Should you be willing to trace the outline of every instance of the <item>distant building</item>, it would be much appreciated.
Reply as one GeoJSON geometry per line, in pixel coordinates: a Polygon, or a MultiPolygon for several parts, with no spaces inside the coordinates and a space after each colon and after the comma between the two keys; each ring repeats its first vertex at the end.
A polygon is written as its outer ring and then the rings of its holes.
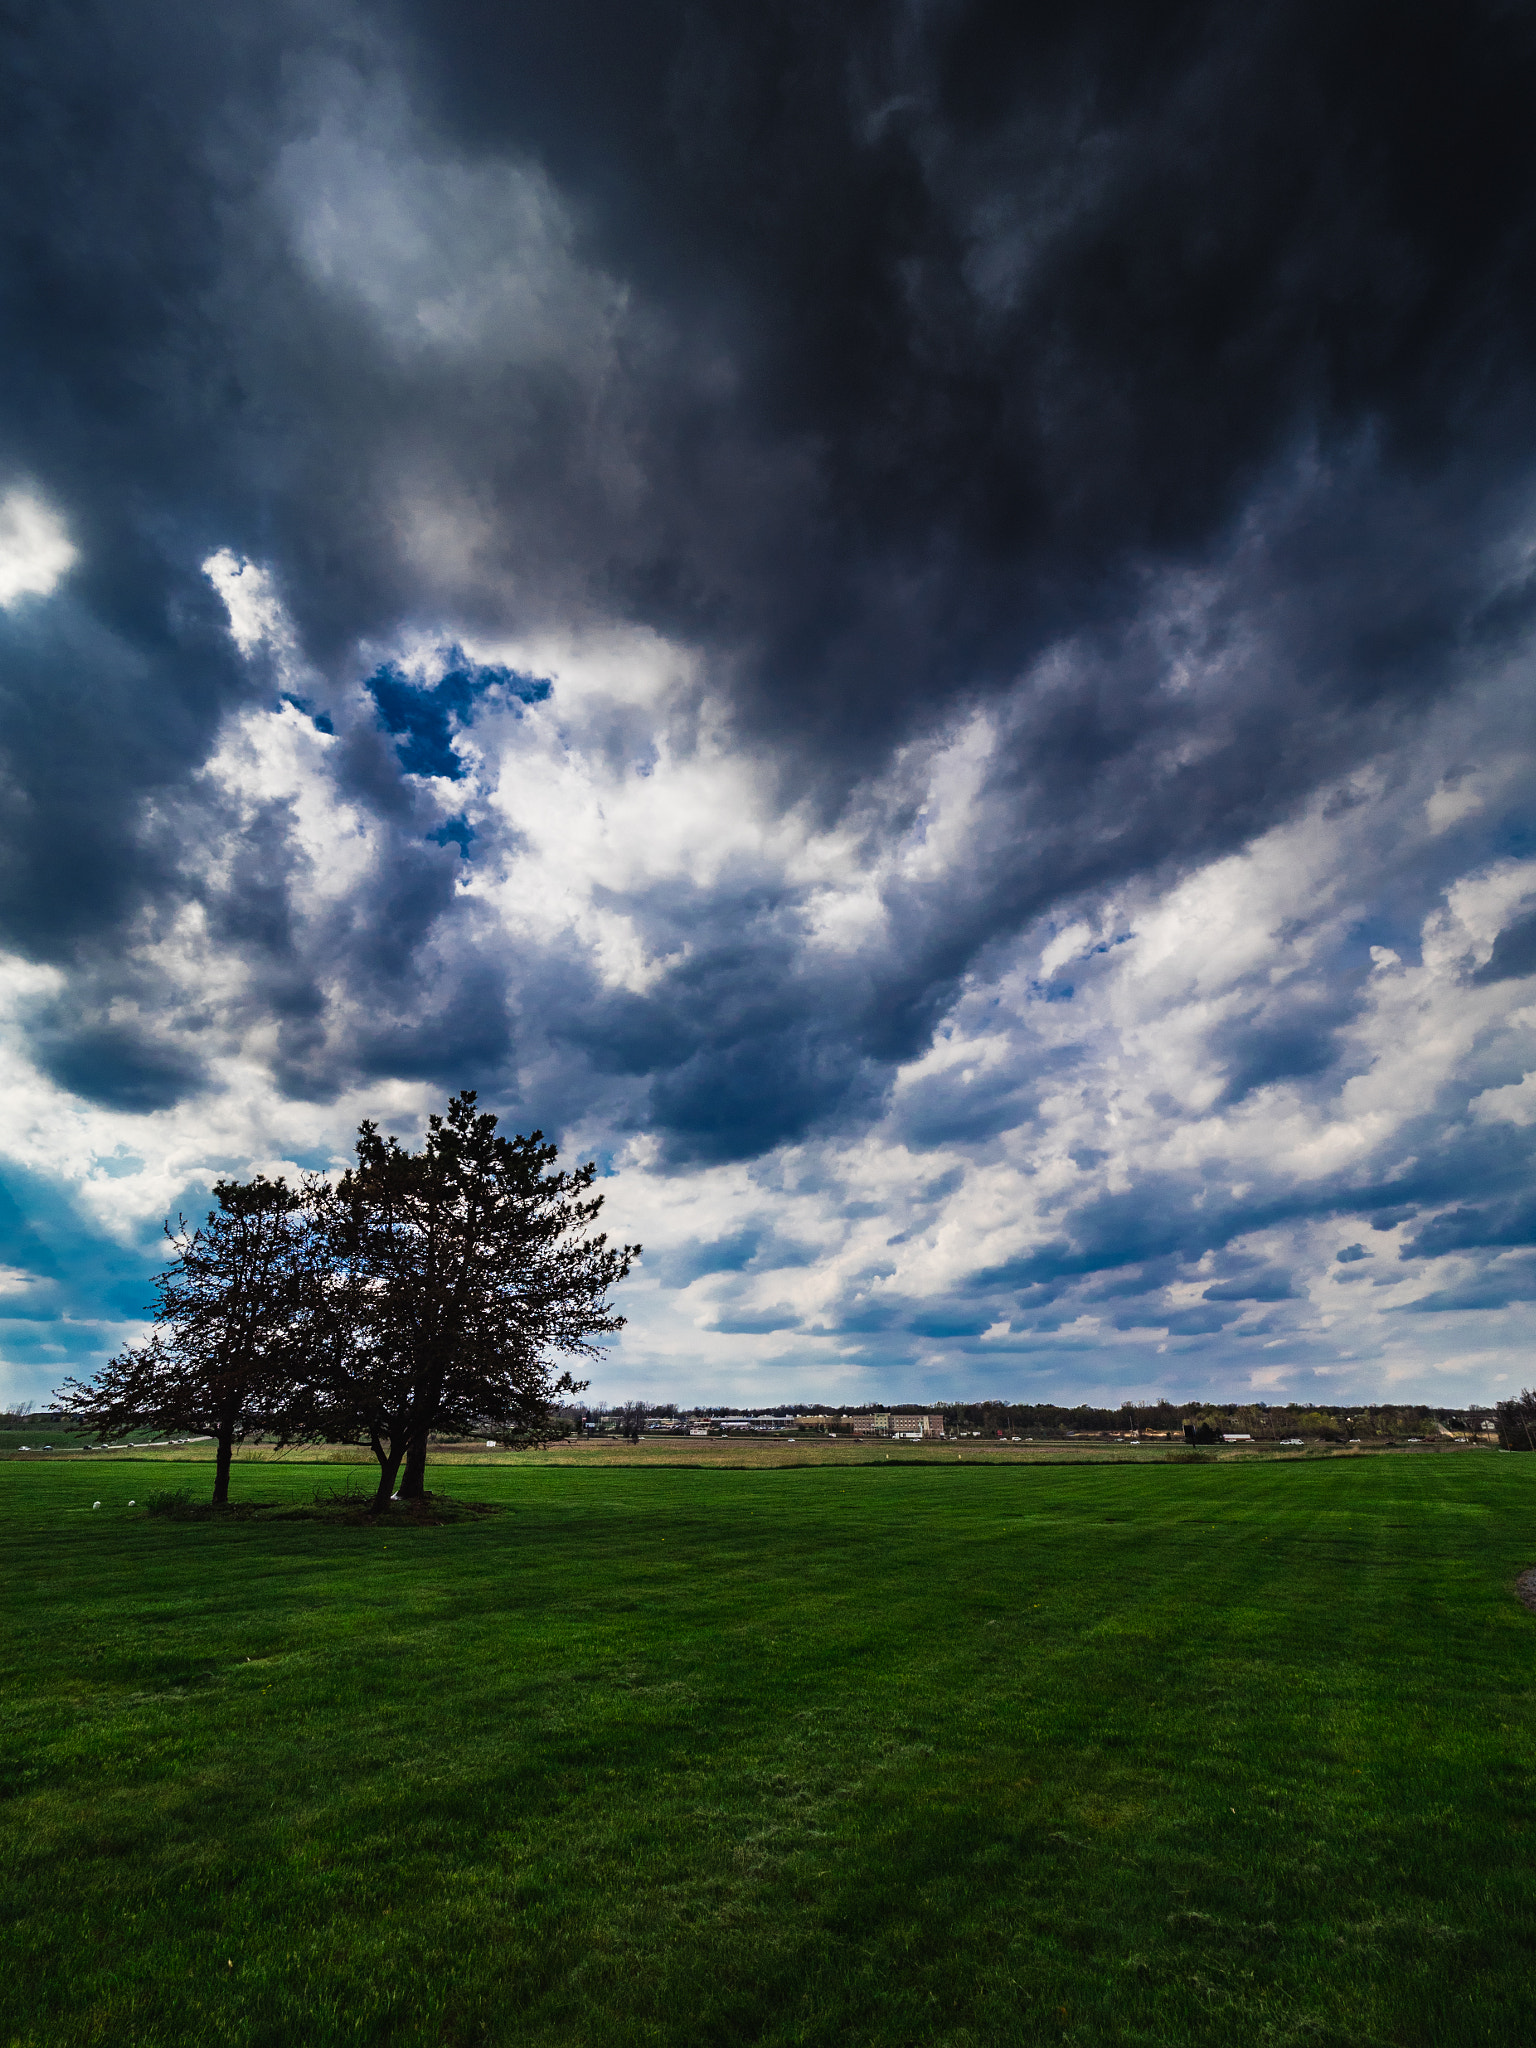
{"type": "Polygon", "coordinates": [[[870,1413],[853,1415],[850,1419],[854,1436],[867,1436],[886,1437],[891,1434],[891,1416],[885,1412],[870,1413]]]}
{"type": "Polygon", "coordinates": [[[890,1419],[890,1432],[893,1437],[909,1440],[915,1440],[927,1437],[942,1437],[944,1433],[944,1418],[942,1413],[915,1414],[901,1413],[892,1415],[890,1419]]]}

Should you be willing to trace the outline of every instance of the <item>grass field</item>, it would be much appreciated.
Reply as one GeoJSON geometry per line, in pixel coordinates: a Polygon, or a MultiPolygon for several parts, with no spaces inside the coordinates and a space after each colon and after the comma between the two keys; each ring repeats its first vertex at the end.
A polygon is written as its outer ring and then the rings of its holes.
{"type": "MultiPolygon", "coordinates": [[[[128,1497],[206,1475],[145,1459],[0,1463],[4,1574],[0,2043],[189,2045],[488,2044],[1523,2043],[1535,2038],[1536,1623],[1511,1588],[1536,1557],[1536,1458],[1475,1454],[1207,1464],[874,1462],[752,1469],[555,1463],[438,1468],[437,1484],[504,1513],[439,1529],[150,1519],[128,1497]]],[[[299,1505],[345,1471],[291,1462],[239,1467],[236,1496],[299,1505]]]]}
{"type": "MultiPolygon", "coordinates": [[[[1085,1462],[1159,1462],[1191,1456],[1184,1443],[1058,1439],[986,1441],[952,1439],[910,1444],[809,1434],[796,1438],[644,1438],[636,1445],[611,1435],[518,1450],[488,1447],[483,1441],[433,1445],[428,1475],[464,1465],[496,1469],[554,1465],[587,1467],[596,1464],[640,1468],[671,1466],[756,1470],[772,1467],[904,1462],[985,1463],[1056,1461],[1085,1462]]],[[[356,1464],[378,1473],[371,1450],[358,1446],[302,1444],[279,1449],[260,1442],[236,1447],[233,1462],[259,1465],[356,1464]]],[[[99,1455],[212,1466],[216,1450],[210,1439],[135,1442],[99,1455]]],[[[1200,1460],[1369,1455],[1315,1444],[1305,1452],[1264,1444],[1205,1448],[1196,1453],[1200,1460]]],[[[73,1456],[98,1455],[93,1445],[55,1437],[50,1447],[73,1456]]],[[[1412,1455],[1457,1455],[1456,1447],[1448,1440],[1412,1455]]],[[[0,1459],[20,1448],[20,1436],[12,1445],[0,1440],[0,1459]]],[[[201,1482],[193,1475],[182,1475],[194,1492],[201,1482]]]]}

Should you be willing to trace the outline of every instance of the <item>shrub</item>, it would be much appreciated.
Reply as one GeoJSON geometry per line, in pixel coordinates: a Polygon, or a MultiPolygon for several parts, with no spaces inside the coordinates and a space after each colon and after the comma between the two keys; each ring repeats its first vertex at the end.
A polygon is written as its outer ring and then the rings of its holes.
{"type": "Polygon", "coordinates": [[[186,1488],[155,1490],[144,1497],[143,1506],[149,1515],[183,1519],[195,1506],[186,1488]]]}

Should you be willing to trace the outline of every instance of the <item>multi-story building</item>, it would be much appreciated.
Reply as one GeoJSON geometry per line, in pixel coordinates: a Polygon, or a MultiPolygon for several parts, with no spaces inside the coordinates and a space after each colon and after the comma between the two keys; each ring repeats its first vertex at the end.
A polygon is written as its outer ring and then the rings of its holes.
{"type": "Polygon", "coordinates": [[[891,1417],[886,1411],[873,1413],[855,1414],[848,1418],[855,1436],[871,1436],[884,1437],[890,1434],[891,1417]]]}
{"type": "Polygon", "coordinates": [[[901,1413],[890,1416],[890,1432],[892,1436],[910,1440],[915,1440],[927,1437],[942,1437],[944,1433],[944,1418],[942,1413],[913,1414],[901,1413]]]}

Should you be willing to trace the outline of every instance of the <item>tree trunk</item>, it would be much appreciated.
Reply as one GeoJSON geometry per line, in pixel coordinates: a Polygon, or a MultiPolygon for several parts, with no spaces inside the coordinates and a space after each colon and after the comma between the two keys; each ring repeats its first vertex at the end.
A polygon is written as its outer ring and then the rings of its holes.
{"type": "Polygon", "coordinates": [[[404,1448],[398,1437],[391,1437],[390,1447],[387,1451],[377,1435],[371,1438],[372,1447],[380,1468],[380,1481],[370,1512],[381,1512],[387,1508],[391,1499],[404,1448]]]}
{"type": "Polygon", "coordinates": [[[221,1423],[218,1431],[213,1506],[223,1506],[228,1504],[228,1500],[234,1431],[233,1422],[221,1423]]]}
{"type": "Polygon", "coordinates": [[[421,1499],[425,1492],[425,1473],[427,1457],[427,1430],[424,1426],[413,1431],[407,1441],[404,1472],[399,1489],[401,1500],[421,1499]]]}

